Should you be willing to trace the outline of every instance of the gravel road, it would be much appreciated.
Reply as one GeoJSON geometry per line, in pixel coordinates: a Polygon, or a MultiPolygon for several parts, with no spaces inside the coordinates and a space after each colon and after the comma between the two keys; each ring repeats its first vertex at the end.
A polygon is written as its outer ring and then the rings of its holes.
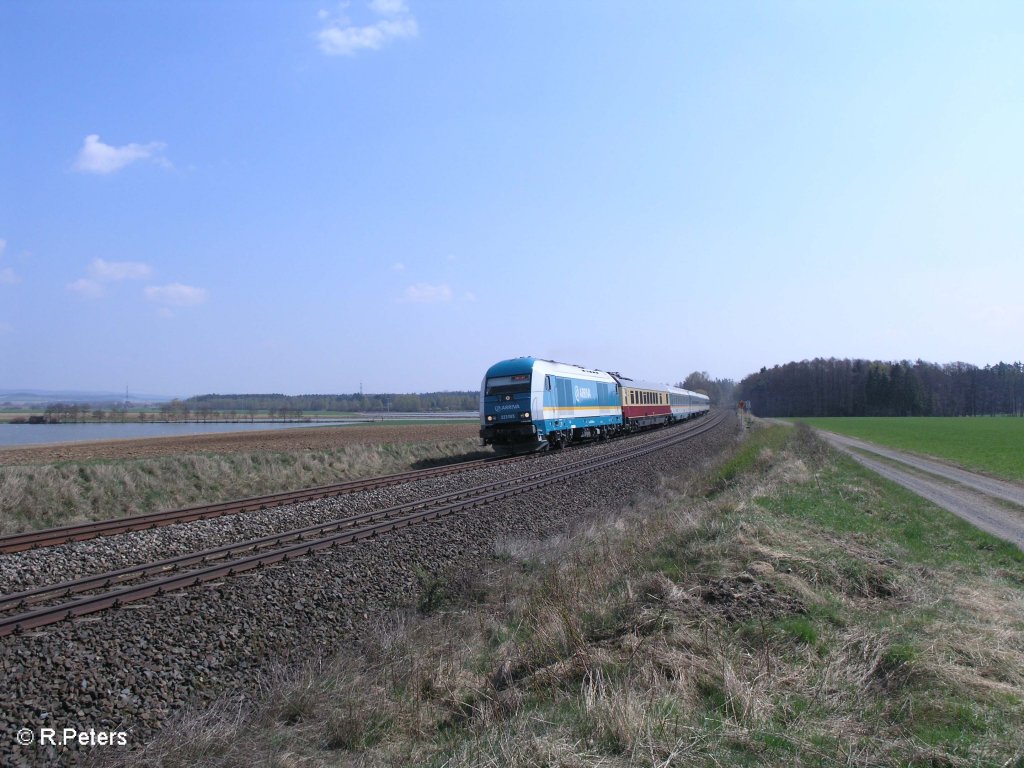
{"type": "Polygon", "coordinates": [[[940,462],[830,432],[818,431],[833,446],[849,455],[863,465],[888,479],[901,485],[983,530],[1024,549],[1024,487],[971,472],[940,462]],[[865,456],[865,452],[886,460],[884,461],[865,456]]]}

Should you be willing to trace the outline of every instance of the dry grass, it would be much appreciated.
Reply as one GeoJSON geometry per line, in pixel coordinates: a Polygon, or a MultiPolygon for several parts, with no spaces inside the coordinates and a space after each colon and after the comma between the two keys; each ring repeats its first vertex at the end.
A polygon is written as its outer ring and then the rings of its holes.
{"type": "Polygon", "coordinates": [[[897,515],[936,514],[799,439],[753,451],[741,471],[708,469],[690,485],[668,478],[661,493],[624,510],[610,510],[593,525],[571,536],[540,542],[506,540],[496,548],[501,567],[474,583],[462,581],[448,593],[453,608],[425,616],[405,611],[377,624],[363,645],[303,671],[269,678],[262,699],[242,715],[228,707],[188,715],[140,752],[117,758],[126,765],[398,766],[937,765],[1023,765],[1024,713],[1024,559],[982,548],[976,560],[922,561],[886,535],[897,515]],[[835,514],[884,517],[880,526],[845,531],[828,523],[835,514]]]}
{"type": "Polygon", "coordinates": [[[478,452],[478,440],[466,439],[408,444],[355,444],[328,451],[270,452],[220,454],[184,454],[125,461],[76,461],[55,464],[0,466],[0,534],[143,513],[315,486],[406,470],[416,465],[444,461],[478,452]]]}

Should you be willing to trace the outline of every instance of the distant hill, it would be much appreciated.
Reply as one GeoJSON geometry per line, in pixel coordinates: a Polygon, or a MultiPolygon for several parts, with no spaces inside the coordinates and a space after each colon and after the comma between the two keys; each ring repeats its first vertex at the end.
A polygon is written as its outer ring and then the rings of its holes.
{"type": "MultiPolygon", "coordinates": [[[[119,403],[125,401],[125,393],[80,391],[66,390],[0,389],[0,405],[8,405],[41,406],[58,402],[80,404],[96,404],[119,403]]],[[[172,400],[170,396],[135,393],[129,392],[127,398],[131,403],[160,403],[172,400]]]]}
{"type": "Polygon", "coordinates": [[[184,405],[192,410],[204,408],[219,411],[256,411],[285,409],[290,412],[299,412],[307,414],[321,412],[419,412],[476,411],[479,405],[479,390],[468,390],[410,394],[388,393],[363,394],[359,393],[343,394],[284,395],[280,394],[210,394],[191,397],[184,401],[184,405]]]}

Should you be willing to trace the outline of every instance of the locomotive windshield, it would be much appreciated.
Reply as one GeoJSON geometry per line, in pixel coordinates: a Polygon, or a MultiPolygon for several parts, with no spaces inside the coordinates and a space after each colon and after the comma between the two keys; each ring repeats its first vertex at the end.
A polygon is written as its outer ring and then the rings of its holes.
{"type": "Polygon", "coordinates": [[[527,393],[531,391],[531,378],[529,374],[519,374],[515,375],[487,378],[485,395],[493,395],[527,393]]]}

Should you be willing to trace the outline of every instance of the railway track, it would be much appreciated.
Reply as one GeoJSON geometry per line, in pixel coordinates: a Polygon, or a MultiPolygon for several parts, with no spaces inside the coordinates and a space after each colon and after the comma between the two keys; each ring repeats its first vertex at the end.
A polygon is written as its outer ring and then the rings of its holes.
{"type": "Polygon", "coordinates": [[[638,457],[693,438],[712,430],[724,420],[725,413],[693,424],[684,426],[641,446],[616,446],[597,455],[575,460],[564,466],[539,470],[517,478],[502,480],[373,512],[341,518],[313,526],[75,580],[0,596],[0,612],[18,610],[23,612],[0,618],[0,636],[29,630],[248,571],[433,520],[461,511],[507,498],[638,457]],[[96,590],[104,591],[69,601],[23,610],[30,606],[96,590]],[[149,578],[142,582],[110,590],[115,584],[149,578]]]}
{"type": "Polygon", "coordinates": [[[481,459],[444,466],[340,483],[294,491],[166,511],[7,535],[0,538],[0,553],[9,553],[60,545],[73,542],[184,523],[315,500],[457,473],[487,465],[494,465],[523,460],[523,456],[495,459],[481,459]]]}

